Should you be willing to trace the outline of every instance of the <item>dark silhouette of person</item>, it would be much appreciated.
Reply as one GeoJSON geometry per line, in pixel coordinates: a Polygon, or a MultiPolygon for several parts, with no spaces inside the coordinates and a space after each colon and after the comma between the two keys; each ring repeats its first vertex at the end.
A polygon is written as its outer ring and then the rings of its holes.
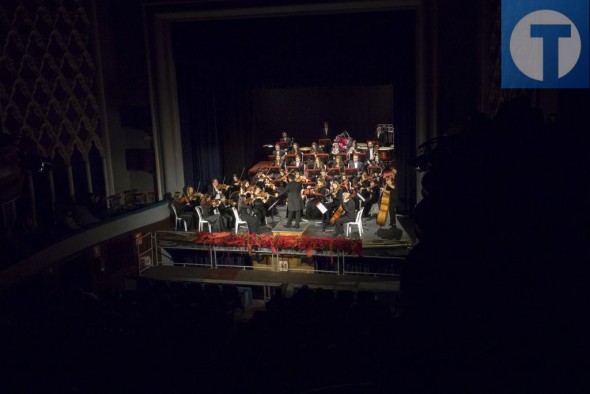
{"type": "Polygon", "coordinates": [[[279,193],[278,198],[280,198],[285,195],[287,196],[288,219],[285,227],[290,228],[294,218],[295,220],[295,224],[294,228],[298,229],[301,219],[301,211],[303,208],[303,203],[301,195],[302,187],[301,183],[295,181],[295,177],[292,173],[288,175],[289,182],[286,186],[283,191],[279,193]]]}

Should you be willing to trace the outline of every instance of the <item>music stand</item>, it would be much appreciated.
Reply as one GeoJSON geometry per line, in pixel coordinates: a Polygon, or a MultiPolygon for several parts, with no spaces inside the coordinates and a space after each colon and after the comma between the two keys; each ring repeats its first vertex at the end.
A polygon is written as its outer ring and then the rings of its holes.
{"type": "Polygon", "coordinates": [[[328,138],[321,138],[323,139],[318,139],[318,145],[323,146],[331,146],[332,140],[328,138]]]}
{"type": "Polygon", "coordinates": [[[282,150],[283,149],[284,149],[288,147],[288,142],[286,141],[280,141],[276,142],[277,145],[278,143],[282,150]]]}

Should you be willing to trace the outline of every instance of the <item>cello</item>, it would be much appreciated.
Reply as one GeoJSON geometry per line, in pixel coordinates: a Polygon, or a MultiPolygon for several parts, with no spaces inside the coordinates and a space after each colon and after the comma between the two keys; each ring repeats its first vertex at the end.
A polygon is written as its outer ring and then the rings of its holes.
{"type": "Polygon", "coordinates": [[[335,220],[342,216],[344,209],[342,205],[339,206],[339,207],[334,213],[332,217],[329,222],[331,224],[335,224],[335,220]]]}
{"type": "MultiPolygon", "coordinates": [[[[382,194],[381,199],[379,211],[376,222],[380,226],[384,226],[386,222],[389,211],[390,199],[390,191],[385,188],[382,194]]],[[[392,175],[386,179],[386,184],[395,189],[395,185],[393,184],[393,180],[396,173],[395,168],[392,175]]]]}

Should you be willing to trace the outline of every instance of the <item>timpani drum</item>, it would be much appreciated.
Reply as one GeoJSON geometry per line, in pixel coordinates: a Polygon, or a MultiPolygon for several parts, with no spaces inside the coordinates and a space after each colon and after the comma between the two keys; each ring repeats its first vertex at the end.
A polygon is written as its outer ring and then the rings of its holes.
{"type": "Polygon", "coordinates": [[[300,147],[299,150],[306,153],[311,151],[311,147],[300,147]]]}
{"type": "Polygon", "coordinates": [[[379,156],[380,160],[385,161],[390,161],[392,160],[391,155],[392,157],[393,147],[380,147],[379,149],[378,147],[379,156]]]}

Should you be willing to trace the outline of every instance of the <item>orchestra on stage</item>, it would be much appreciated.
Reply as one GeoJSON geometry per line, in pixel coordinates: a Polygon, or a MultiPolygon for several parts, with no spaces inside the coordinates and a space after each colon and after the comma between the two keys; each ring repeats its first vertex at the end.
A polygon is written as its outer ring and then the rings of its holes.
{"type": "Polygon", "coordinates": [[[186,222],[187,228],[199,231],[237,231],[239,223],[247,223],[249,232],[261,234],[264,230],[268,219],[278,217],[277,206],[286,206],[286,228],[290,228],[293,222],[298,229],[301,219],[321,221],[322,232],[334,225],[334,236],[344,236],[343,224],[375,216],[378,225],[384,226],[389,216],[389,226],[396,228],[395,210],[399,203],[399,196],[395,181],[396,170],[393,163],[393,146],[384,146],[383,131],[380,124],[376,131],[376,140],[361,142],[354,140],[346,131],[331,138],[326,121],[321,137],[307,146],[301,146],[283,131],[275,144],[267,145],[271,150],[267,164],[258,167],[254,174],[233,174],[229,183],[214,178],[202,194],[191,185],[186,186],[184,192],[175,196],[173,202],[175,214],[186,222]]]}

